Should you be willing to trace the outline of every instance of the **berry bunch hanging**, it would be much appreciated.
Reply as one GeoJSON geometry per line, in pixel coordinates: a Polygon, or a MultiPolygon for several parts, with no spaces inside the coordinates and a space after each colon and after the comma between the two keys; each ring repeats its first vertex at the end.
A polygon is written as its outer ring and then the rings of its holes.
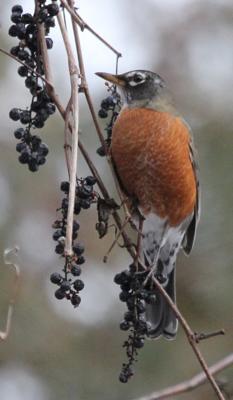
{"type": "MultiPolygon", "coordinates": [[[[59,8],[56,2],[46,5],[46,1],[38,1],[38,10],[36,9],[35,14],[23,13],[23,9],[21,5],[16,5],[12,7],[11,21],[13,22],[9,29],[9,35],[18,38],[19,42],[17,46],[12,47],[10,51],[12,55],[18,58],[23,64],[18,69],[18,74],[25,79],[25,87],[29,90],[32,97],[30,107],[25,109],[18,108],[14,108],[10,111],[9,116],[13,121],[19,121],[24,127],[17,128],[14,133],[15,138],[19,141],[16,146],[16,151],[20,153],[19,158],[19,162],[23,164],[27,164],[30,171],[34,172],[38,170],[40,165],[43,165],[46,161],[46,157],[49,151],[47,145],[43,143],[39,136],[34,134],[32,130],[43,128],[46,121],[56,110],[55,106],[48,94],[43,80],[44,70],[38,40],[38,23],[44,23],[46,35],[48,35],[51,27],[55,26],[54,16],[58,13],[59,8]]],[[[48,49],[53,48],[53,43],[52,39],[46,36],[46,44],[48,49]]]]}
{"type": "MultiPolygon", "coordinates": [[[[120,111],[121,107],[121,101],[120,96],[116,90],[116,86],[107,84],[109,94],[110,95],[102,100],[100,108],[98,112],[98,116],[101,118],[105,118],[110,117],[109,121],[106,126],[105,130],[107,134],[107,138],[105,140],[105,145],[108,150],[109,148],[111,143],[112,129],[115,121],[120,111]]],[[[97,150],[98,155],[103,156],[107,155],[106,154],[104,146],[100,146],[97,150]]]]}
{"type": "MultiPolygon", "coordinates": [[[[55,292],[55,297],[60,300],[65,299],[69,300],[74,307],[77,307],[81,301],[80,292],[84,287],[84,282],[79,277],[82,271],[81,266],[85,263],[85,259],[83,255],[85,249],[82,243],[77,242],[79,228],[80,228],[78,221],[74,220],[73,223],[73,233],[72,237],[73,243],[72,242],[73,255],[68,257],[65,253],[65,240],[67,224],[68,201],[69,193],[69,182],[63,181],[60,188],[65,195],[62,201],[61,206],[58,210],[60,213],[60,218],[55,221],[53,225],[54,230],[53,238],[57,243],[55,248],[55,252],[65,259],[64,265],[62,273],[55,272],[51,274],[50,279],[52,283],[58,286],[58,288],[55,292]]],[[[96,194],[94,191],[93,187],[97,180],[92,176],[88,176],[83,179],[77,179],[74,211],[74,215],[78,215],[82,209],[90,208],[91,204],[96,203],[96,194]]]]}
{"type": "Polygon", "coordinates": [[[120,285],[121,291],[119,295],[120,300],[126,304],[127,310],[124,315],[124,318],[120,324],[120,329],[124,331],[129,331],[128,339],[124,342],[123,346],[126,350],[126,354],[128,359],[128,363],[123,363],[119,379],[122,383],[126,383],[134,373],[133,369],[133,365],[137,360],[138,350],[144,346],[145,337],[150,329],[150,324],[145,319],[145,304],[151,304],[156,300],[153,287],[151,287],[151,283],[145,283],[149,270],[143,270],[140,266],[133,263],[128,267],[130,268],[115,275],[114,282],[118,285],[120,285]]]}

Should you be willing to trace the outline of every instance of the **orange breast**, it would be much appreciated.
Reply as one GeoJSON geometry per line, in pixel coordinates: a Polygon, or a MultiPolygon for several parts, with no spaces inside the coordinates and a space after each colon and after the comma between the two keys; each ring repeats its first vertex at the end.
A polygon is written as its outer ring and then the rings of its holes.
{"type": "Polygon", "coordinates": [[[196,186],[195,177],[189,155],[189,144],[190,138],[188,129],[181,119],[164,112],[160,112],[149,109],[126,109],[122,111],[117,119],[113,129],[111,149],[112,156],[118,173],[123,186],[128,194],[137,198],[141,207],[145,213],[154,212],[162,218],[167,217],[170,225],[175,226],[180,223],[193,211],[196,199],[196,186]]]}

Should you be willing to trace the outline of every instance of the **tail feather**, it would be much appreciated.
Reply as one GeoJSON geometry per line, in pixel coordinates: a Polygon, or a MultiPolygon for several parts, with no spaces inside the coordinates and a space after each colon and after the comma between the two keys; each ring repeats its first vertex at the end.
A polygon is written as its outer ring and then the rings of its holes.
{"type": "MultiPolygon", "coordinates": [[[[167,339],[174,339],[176,335],[178,326],[178,322],[175,315],[173,311],[166,301],[161,293],[157,290],[155,290],[156,298],[155,302],[152,304],[146,304],[146,317],[147,321],[151,324],[151,328],[148,333],[148,337],[153,338],[157,338],[162,335],[167,339]]],[[[170,297],[174,302],[176,301],[175,286],[175,268],[169,275],[167,287],[165,287],[166,291],[170,297]]]]}

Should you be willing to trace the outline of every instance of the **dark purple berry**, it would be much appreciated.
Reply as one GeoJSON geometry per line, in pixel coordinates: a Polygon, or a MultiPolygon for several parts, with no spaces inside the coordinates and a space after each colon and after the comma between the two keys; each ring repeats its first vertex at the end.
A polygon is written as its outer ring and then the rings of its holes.
{"type": "Polygon", "coordinates": [[[13,23],[17,23],[21,22],[21,13],[17,12],[13,12],[11,16],[11,20],[13,23]]]}
{"type": "Polygon", "coordinates": [[[9,112],[9,116],[12,120],[17,121],[21,118],[20,117],[21,112],[18,108],[14,108],[9,112]]]}
{"type": "Polygon", "coordinates": [[[25,110],[27,111],[22,111],[20,115],[20,122],[23,124],[28,124],[31,120],[31,115],[30,111],[29,111],[25,110]]]}
{"type": "Polygon", "coordinates": [[[55,293],[55,297],[60,300],[64,298],[65,298],[66,294],[65,291],[61,290],[61,288],[60,288],[56,290],[55,293]]]}
{"type": "Polygon", "coordinates": [[[36,172],[39,168],[38,163],[37,165],[37,160],[33,158],[30,158],[28,163],[28,167],[31,172],[36,172]]]}
{"type": "Polygon", "coordinates": [[[20,49],[19,46],[13,46],[10,51],[10,52],[13,56],[17,56],[18,53],[20,49]]]}
{"type": "Polygon", "coordinates": [[[53,240],[57,241],[62,235],[63,237],[61,229],[59,229],[57,230],[53,233],[53,240]]]}
{"type": "Polygon", "coordinates": [[[11,25],[13,26],[10,26],[8,33],[10,36],[15,37],[18,35],[18,30],[16,25],[11,25]]]}
{"type": "Polygon", "coordinates": [[[19,157],[18,159],[20,163],[25,164],[27,164],[29,161],[30,157],[28,152],[27,151],[23,151],[19,157]]]}
{"type": "Polygon", "coordinates": [[[46,38],[46,43],[47,49],[51,49],[53,46],[53,40],[50,38],[46,38]]]}
{"type": "Polygon", "coordinates": [[[78,243],[74,245],[73,248],[74,253],[78,256],[81,256],[83,253],[85,249],[83,244],[79,243],[78,243]]]}
{"type": "Polygon", "coordinates": [[[71,302],[74,307],[78,307],[81,301],[81,299],[79,295],[75,293],[76,294],[73,294],[71,298],[71,302]]]}
{"type": "Polygon", "coordinates": [[[66,193],[70,192],[69,191],[69,182],[67,181],[63,181],[62,183],[61,181],[60,190],[66,193]]]}
{"type": "Polygon", "coordinates": [[[28,68],[25,66],[20,66],[18,69],[18,74],[23,77],[26,77],[28,73],[28,68]]]}
{"type": "Polygon", "coordinates": [[[14,135],[16,139],[21,139],[24,135],[25,132],[23,128],[17,128],[19,129],[15,130],[14,135]]]}
{"type": "Polygon", "coordinates": [[[29,24],[33,23],[33,17],[30,13],[26,13],[22,15],[22,22],[25,24],[29,24]]]}
{"type": "Polygon", "coordinates": [[[55,252],[58,254],[63,254],[64,250],[64,246],[60,243],[58,244],[57,244],[55,248],[55,252]]]}
{"type": "Polygon", "coordinates": [[[80,279],[78,279],[74,281],[73,286],[76,291],[81,291],[84,287],[84,282],[80,279]]]}
{"type": "Polygon", "coordinates": [[[95,177],[93,176],[87,176],[85,179],[85,183],[88,185],[93,186],[95,184],[96,184],[97,181],[95,177]]]}
{"type": "Polygon", "coordinates": [[[122,321],[121,321],[120,325],[120,329],[124,331],[127,331],[130,327],[130,325],[128,321],[124,320],[122,321]]]}
{"type": "Polygon", "coordinates": [[[21,153],[22,152],[26,150],[27,148],[27,147],[26,143],[19,142],[21,143],[17,143],[16,147],[16,151],[21,153]]]}
{"type": "Polygon", "coordinates": [[[61,284],[60,288],[64,291],[66,291],[70,290],[70,288],[71,286],[69,281],[64,280],[61,284]]]}
{"type": "Polygon", "coordinates": [[[107,118],[108,116],[108,114],[106,110],[104,109],[100,109],[98,113],[99,117],[102,118],[107,118]]]}
{"type": "Polygon", "coordinates": [[[18,12],[22,14],[23,13],[23,9],[21,5],[14,5],[11,10],[13,12],[11,13],[18,12]]]}
{"type": "Polygon", "coordinates": [[[52,3],[48,5],[47,8],[50,15],[50,16],[54,16],[58,14],[59,10],[59,6],[56,3],[52,3]]]}
{"type": "Polygon", "coordinates": [[[49,148],[48,147],[45,143],[41,143],[39,147],[38,151],[40,155],[47,156],[49,152],[49,148]]]}
{"type": "Polygon", "coordinates": [[[81,268],[79,266],[75,265],[74,264],[71,268],[71,274],[74,276],[80,276],[81,272],[81,268]]]}
{"type": "Polygon", "coordinates": [[[50,281],[55,284],[60,284],[62,280],[62,278],[60,274],[56,272],[54,274],[53,272],[50,276],[50,281]]]}
{"type": "Polygon", "coordinates": [[[83,256],[79,256],[76,261],[76,264],[81,265],[85,263],[85,258],[83,256]]]}

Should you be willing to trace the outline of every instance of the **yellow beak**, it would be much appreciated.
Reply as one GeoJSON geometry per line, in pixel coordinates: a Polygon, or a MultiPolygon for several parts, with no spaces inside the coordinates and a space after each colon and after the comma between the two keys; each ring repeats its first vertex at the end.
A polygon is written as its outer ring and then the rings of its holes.
{"type": "Polygon", "coordinates": [[[117,75],[101,72],[96,72],[96,75],[116,85],[121,87],[126,85],[126,83],[124,79],[122,79],[122,75],[117,75]]]}

